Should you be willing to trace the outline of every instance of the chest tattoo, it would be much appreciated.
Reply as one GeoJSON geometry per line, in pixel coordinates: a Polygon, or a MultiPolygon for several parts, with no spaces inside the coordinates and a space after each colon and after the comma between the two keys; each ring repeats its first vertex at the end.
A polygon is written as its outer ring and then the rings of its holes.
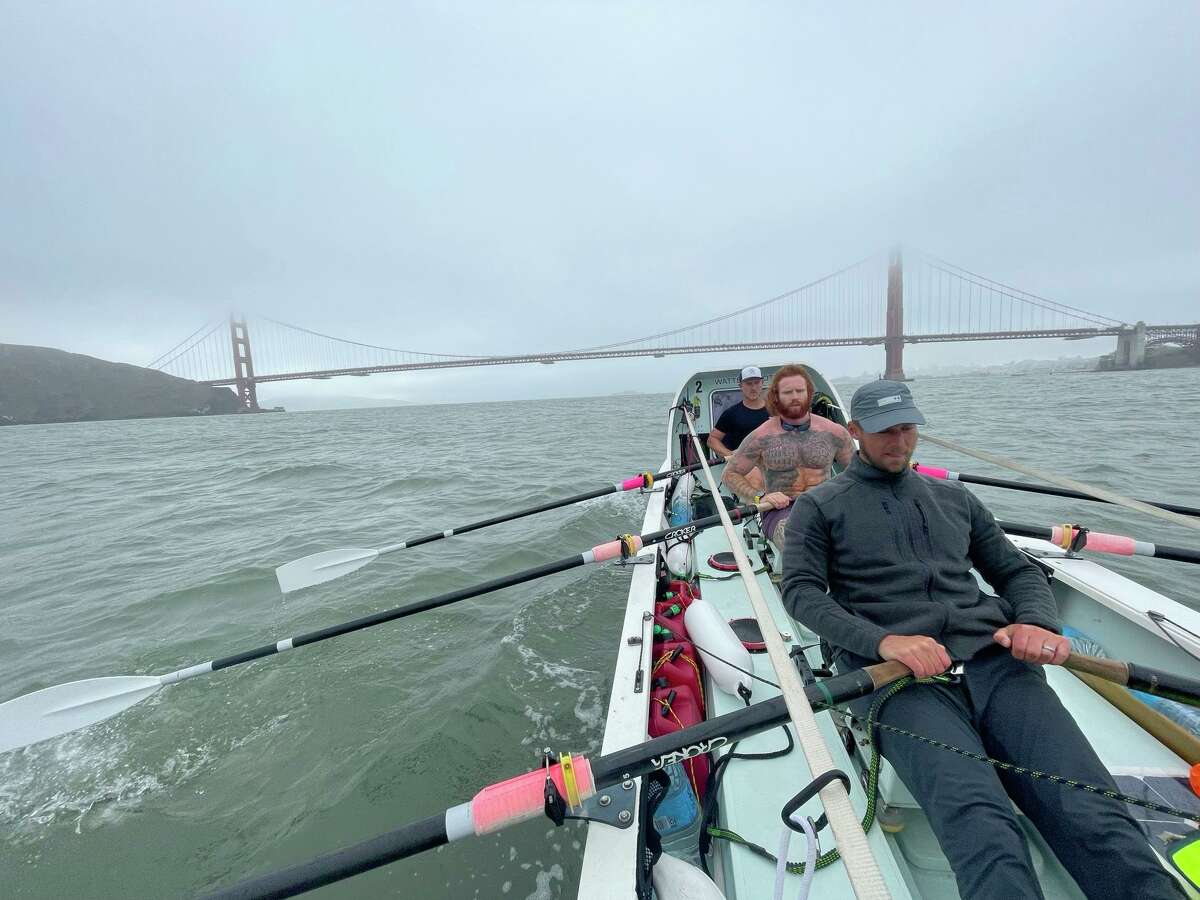
{"type": "Polygon", "coordinates": [[[782,475],[802,469],[815,469],[829,471],[841,446],[840,439],[830,432],[809,430],[802,432],[789,432],[765,438],[762,448],[763,463],[770,472],[782,475]]]}

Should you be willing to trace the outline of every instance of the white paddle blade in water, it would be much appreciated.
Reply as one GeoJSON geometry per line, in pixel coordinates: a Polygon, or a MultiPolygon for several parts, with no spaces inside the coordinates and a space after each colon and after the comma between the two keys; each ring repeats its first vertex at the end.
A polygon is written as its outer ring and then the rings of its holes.
{"type": "Polygon", "coordinates": [[[367,564],[379,556],[379,551],[374,549],[348,548],[320,552],[285,564],[276,569],[276,575],[281,591],[286,593],[330,581],[350,573],[367,564]]]}
{"type": "Polygon", "coordinates": [[[148,697],[162,686],[159,676],[118,676],[82,680],[46,688],[0,704],[0,753],[12,750],[76,730],[107,719],[148,697]]]}

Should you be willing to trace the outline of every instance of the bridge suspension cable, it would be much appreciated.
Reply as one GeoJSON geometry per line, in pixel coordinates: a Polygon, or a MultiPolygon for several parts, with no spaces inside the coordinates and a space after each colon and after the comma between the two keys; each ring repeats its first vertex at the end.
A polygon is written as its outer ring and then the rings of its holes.
{"type": "Polygon", "coordinates": [[[1007,337],[1033,337],[1049,331],[1095,328],[1106,332],[1126,326],[1124,322],[1034,294],[981,275],[912,248],[906,248],[904,263],[905,333],[909,338],[934,339],[938,334],[948,339],[967,339],[972,335],[1001,335],[1007,337]]]}

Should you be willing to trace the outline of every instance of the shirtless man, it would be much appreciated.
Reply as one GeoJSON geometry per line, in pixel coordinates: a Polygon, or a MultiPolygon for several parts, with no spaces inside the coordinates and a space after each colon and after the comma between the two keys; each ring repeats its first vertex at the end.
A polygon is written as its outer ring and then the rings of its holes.
{"type": "Polygon", "coordinates": [[[810,411],[814,392],[812,381],[802,365],[785,365],[777,371],[768,390],[766,401],[771,417],[747,436],[726,466],[722,481],[746,502],[752,502],[759,492],[749,475],[757,467],[765,474],[765,492],[760,500],[773,506],[762,518],[763,533],[779,548],[784,545],[788,509],[794,497],[829,479],[834,460],[844,467],[850,463],[855,450],[847,429],[810,411]]]}

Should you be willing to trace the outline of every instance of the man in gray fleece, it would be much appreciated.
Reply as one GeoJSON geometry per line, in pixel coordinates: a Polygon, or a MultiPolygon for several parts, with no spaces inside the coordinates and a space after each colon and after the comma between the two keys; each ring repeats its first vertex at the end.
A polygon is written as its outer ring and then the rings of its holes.
{"type": "MultiPolygon", "coordinates": [[[[796,497],[788,523],[783,580],[784,601],[791,615],[829,642],[842,671],[885,659],[903,661],[919,679],[943,673],[953,660],[965,662],[963,679],[957,684],[921,683],[901,691],[885,703],[878,720],[983,755],[1116,790],[1113,780],[1046,680],[1041,665],[1062,663],[1070,653],[1069,642],[1060,635],[1056,605],[1042,571],[1011,545],[983,504],[960,483],[927,479],[909,468],[923,419],[905,383],[878,380],[859,389],[852,398],[849,430],[860,450],[841,475],[796,497]],[[973,568],[994,588],[995,595],[980,590],[973,568]]],[[[1042,897],[1038,880],[1011,801],[1016,801],[1088,897],[1180,898],[1184,893],[1154,855],[1140,829],[1122,802],[1004,770],[880,729],[872,737],[925,812],[956,877],[962,898],[1042,897]]],[[[855,709],[864,719],[870,700],[864,700],[855,709]]]]}

